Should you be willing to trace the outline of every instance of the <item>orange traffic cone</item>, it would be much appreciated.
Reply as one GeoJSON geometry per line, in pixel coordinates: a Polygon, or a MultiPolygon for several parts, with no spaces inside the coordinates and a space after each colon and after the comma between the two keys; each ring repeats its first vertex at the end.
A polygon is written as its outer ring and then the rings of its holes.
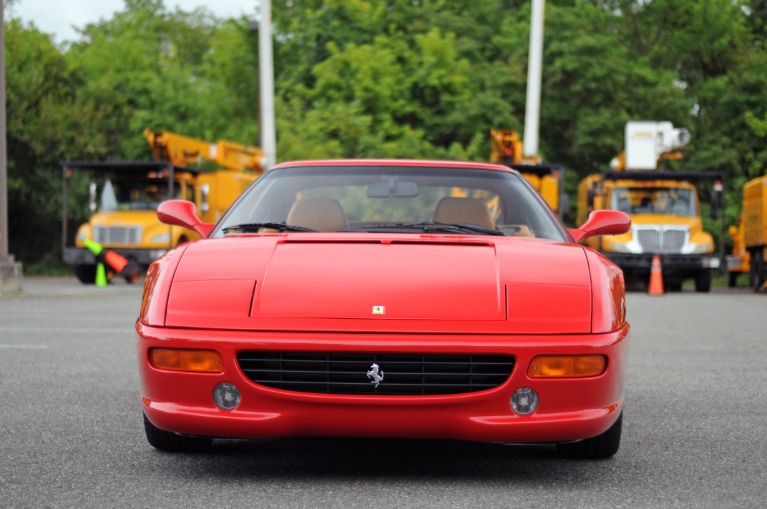
{"type": "Polygon", "coordinates": [[[662,295],[664,294],[662,273],[660,257],[658,254],[655,254],[652,261],[648,291],[648,295],[662,295]]]}
{"type": "Polygon", "coordinates": [[[127,282],[134,283],[139,277],[139,269],[136,265],[114,251],[105,249],[98,243],[89,239],[85,239],[84,242],[86,246],[95,256],[97,263],[97,275],[96,282],[97,286],[106,286],[107,282],[104,264],[115,272],[121,274],[127,282]]]}
{"type": "Polygon", "coordinates": [[[104,253],[104,261],[113,269],[124,277],[127,282],[133,283],[138,279],[139,273],[139,268],[124,257],[115,252],[107,249],[104,253]]]}

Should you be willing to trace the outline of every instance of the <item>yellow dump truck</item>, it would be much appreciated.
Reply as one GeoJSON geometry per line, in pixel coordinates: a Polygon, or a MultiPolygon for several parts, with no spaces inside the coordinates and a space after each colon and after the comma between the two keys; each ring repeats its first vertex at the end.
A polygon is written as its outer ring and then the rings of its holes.
{"type": "Polygon", "coordinates": [[[743,188],[743,196],[742,211],[738,226],[730,226],[730,234],[733,241],[733,254],[728,257],[729,285],[736,286],[737,276],[741,273],[747,273],[749,277],[749,286],[758,289],[767,281],[767,265],[765,261],[767,257],[767,174],[748,181],[743,188]]]}
{"type": "Polygon", "coordinates": [[[689,141],[689,134],[684,130],[674,129],[669,122],[628,122],[626,130],[626,151],[614,159],[611,171],[586,177],[579,183],[576,225],[584,224],[591,210],[602,209],[621,210],[630,216],[633,228],[626,234],[587,240],[591,247],[599,250],[623,269],[627,283],[648,281],[654,256],[660,255],[664,285],[669,290],[680,290],[685,280],[693,278],[697,292],[710,291],[713,270],[721,266],[721,254],[716,254],[713,236],[704,230],[699,201],[698,188],[705,188],[711,191],[712,209],[715,213],[720,205],[723,187],[723,175],[717,172],[689,172],[661,171],[657,169],[662,159],[680,157],[675,150],[689,141]]]}
{"type": "Polygon", "coordinates": [[[116,162],[70,161],[63,164],[62,253],[64,263],[71,265],[76,276],[83,283],[94,283],[96,273],[96,259],[83,243],[88,238],[113,251],[142,267],[146,267],[155,259],[169,249],[197,237],[194,233],[182,228],[160,224],[156,214],[157,205],[165,199],[178,198],[194,202],[203,222],[215,222],[242,191],[263,172],[261,150],[227,141],[220,141],[213,144],[174,133],[148,131],[144,133],[156,159],[152,161],[120,161],[116,162]],[[89,219],[73,232],[69,231],[68,191],[72,182],[88,186],[88,203],[89,219]],[[87,178],[74,178],[76,174],[87,174],[87,178]],[[206,162],[213,166],[206,169],[200,165],[206,162]]]}
{"type": "Polygon", "coordinates": [[[569,210],[569,201],[565,191],[564,168],[558,164],[542,163],[539,157],[525,158],[523,154],[522,140],[517,132],[513,130],[491,130],[491,143],[490,162],[508,166],[520,172],[525,178],[539,193],[554,211],[562,218],[569,210]]]}

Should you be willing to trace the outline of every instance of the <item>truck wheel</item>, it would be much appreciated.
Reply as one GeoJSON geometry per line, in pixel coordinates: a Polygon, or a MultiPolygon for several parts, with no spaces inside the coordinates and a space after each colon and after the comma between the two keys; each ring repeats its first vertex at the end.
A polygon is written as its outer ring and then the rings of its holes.
{"type": "Polygon", "coordinates": [[[697,273],[695,277],[695,291],[701,293],[705,293],[710,292],[711,285],[712,279],[712,274],[711,270],[702,270],[697,273]]]}
{"type": "Polygon", "coordinates": [[[665,291],[670,292],[681,292],[682,290],[683,285],[683,281],[672,280],[665,283],[665,291]]]}
{"type": "Polygon", "coordinates": [[[731,288],[736,288],[737,286],[737,282],[739,273],[734,271],[730,271],[728,275],[728,287],[731,288]]]}
{"type": "Polygon", "coordinates": [[[557,451],[562,456],[574,459],[605,459],[613,456],[618,451],[620,443],[622,428],[622,418],[623,414],[622,411],[615,423],[605,432],[595,437],[576,442],[562,443],[557,444],[557,451]]]}
{"type": "Polygon", "coordinates": [[[213,440],[209,438],[187,436],[166,431],[155,427],[144,414],[143,418],[146,437],[150,445],[160,450],[170,452],[198,452],[207,449],[211,444],[213,440]]]}
{"type": "Polygon", "coordinates": [[[751,251],[749,281],[749,285],[756,290],[765,282],[764,269],[764,262],[761,249],[751,251]]]}
{"type": "Polygon", "coordinates": [[[86,284],[94,284],[96,277],[96,265],[86,264],[77,264],[73,266],[73,271],[75,275],[81,283],[86,284]]]}

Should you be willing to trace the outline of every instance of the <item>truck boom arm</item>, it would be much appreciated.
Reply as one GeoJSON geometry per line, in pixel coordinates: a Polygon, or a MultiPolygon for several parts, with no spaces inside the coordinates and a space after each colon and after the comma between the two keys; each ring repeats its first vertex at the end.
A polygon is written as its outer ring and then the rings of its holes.
{"type": "Polygon", "coordinates": [[[156,132],[146,128],[144,135],[150,145],[155,159],[167,161],[176,166],[185,167],[198,162],[202,159],[213,162],[222,167],[237,171],[249,171],[259,173],[263,171],[263,152],[260,148],[248,146],[229,141],[223,140],[212,143],[186,136],[170,132],[156,132]]]}

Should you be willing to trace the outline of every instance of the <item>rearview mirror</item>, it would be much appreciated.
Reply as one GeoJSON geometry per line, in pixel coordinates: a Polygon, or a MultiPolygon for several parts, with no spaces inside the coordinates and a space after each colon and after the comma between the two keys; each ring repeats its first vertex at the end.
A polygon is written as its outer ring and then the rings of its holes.
{"type": "Polygon", "coordinates": [[[419,195],[419,190],[418,186],[415,182],[394,180],[394,178],[390,178],[388,182],[374,182],[369,185],[367,191],[367,197],[372,198],[404,198],[415,197],[419,195]]]}

